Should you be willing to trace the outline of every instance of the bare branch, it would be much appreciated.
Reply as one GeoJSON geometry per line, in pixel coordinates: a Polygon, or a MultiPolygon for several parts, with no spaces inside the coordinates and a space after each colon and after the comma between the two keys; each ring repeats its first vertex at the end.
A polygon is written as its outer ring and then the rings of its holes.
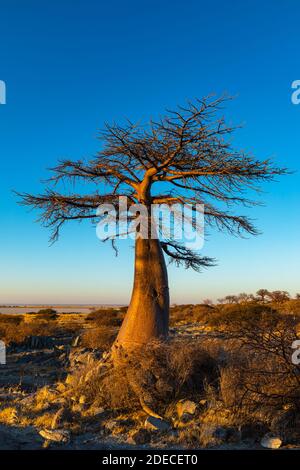
{"type": "Polygon", "coordinates": [[[201,256],[196,252],[187,248],[183,245],[178,242],[168,240],[161,243],[162,248],[169,257],[171,262],[173,262],[178,266],[183,265],[186,269],[191,268],[196,271],[199,272],[204,268],[215,266],[216,262],[214,258],[206,257],[201,256]]]}

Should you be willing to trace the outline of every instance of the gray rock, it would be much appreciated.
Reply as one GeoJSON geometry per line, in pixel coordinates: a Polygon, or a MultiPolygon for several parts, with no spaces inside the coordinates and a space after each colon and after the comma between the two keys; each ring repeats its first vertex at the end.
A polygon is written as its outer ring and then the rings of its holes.
{"type": "Polygon", "coordinates": [[[273,436],[269,434],[267,434],[262,438],[260,443],[262,447],[272,449],[276,449],[280,448],[282,444],[282,440],[277,436],[273,436]]]}
{"type": "Polygon", "coordinates": [[[39,434],[45,439],[49,441],[51,441],[65,443],[69,442],[70,438],[70,432],[65,430],[54,430],[44,429],[39,431],[39,434]]]}
{"type": "Polygon", "coordinates": [[[145,421],[145,425],[146,429],[154,430],[159,431],[166,431],[170,429],[170,423],[162,419],[156,418],[152,416],[149,416],[145,421]]]}
{"type": "Polygon", "coordinates": [[[52,337],[48,336],[29,336],[24,342],[24,346],[29,348],[30,349],[39,349],[52,348],[54,344],[54,341],[52,337]]]}

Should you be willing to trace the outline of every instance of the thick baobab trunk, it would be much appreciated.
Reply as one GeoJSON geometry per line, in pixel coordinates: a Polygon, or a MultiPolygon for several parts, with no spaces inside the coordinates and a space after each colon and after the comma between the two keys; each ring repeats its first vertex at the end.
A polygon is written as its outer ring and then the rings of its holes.
{"type": "Polygon", "coordinates": [[[113,347],[113,356],[130,352],[135,348],[148,343],[151,339],[166,338],[168,334],[169,316],[169,295],[167,271],[162,250],[158,239],[146,239],[138,238],[135,243],[135,266],[134,283],[132,295],[129,307],[115,343],[113,347]]]}

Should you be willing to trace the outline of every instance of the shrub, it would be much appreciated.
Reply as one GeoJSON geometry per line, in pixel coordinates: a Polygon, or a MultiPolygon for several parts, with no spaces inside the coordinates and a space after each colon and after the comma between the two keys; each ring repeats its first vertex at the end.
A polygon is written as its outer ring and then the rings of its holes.
{"type": "Polygon", "coordinates": [[[239,329],[244,324],[252,324],[255,329],[255,326],[260,324],[269,325],[275,325],[281,320],[281,316],[277,311],[273,310],[270,306],[253,303],[246,304],[228,304],[220,306],[208,315],[207,319],[207,323],[212,326],[218,328],[222,327],[226,329],[239,329]]]}
{"type": "Polygon", "coordinates": [[[296,316],[300,316],[300,300],[296,299],[297,300],[290,300],[285,302],[279,306],[279,310],[281,313],[294,315],[296,316]]]}
{"type": "Polygon", "coordinates": [[[280,408],[286,404],[291,404],[300,410],[300,393],[299,382],[300,366],[292,364],[292,343],[297,337],[295,326],[292,321],[285,319],[267,328],[263,325],[241,325],[239,333],[240,339],[231,355],[226,367],[221,372],[220,388],[222,397],[227,405],[234,405],[246,408],[249,407],[254,409],[258,407],[280,408]]]}
{"type": "Polygon", "coordinates": [[[45,308],[47,309],[41,309],[37,312],[27,312],[26,315],[29,316],[35,317],[39,320],[55,320],[57,317],[57,313],[54,309],[50,308],[45,308]]]}
{"type": "Polygon", "coordinates": [[[46,308],[44,309],[40,309],[37,313],[40,315],[52,315],[57,313],[56,310],[55,310],[51,308],[46,308]]]}
{"type": "Polygon", "coordinates": [[[113,327],[120,326],[123,320],[124,316],[124,311],[120,310],[116,310],[111,308],[109,309],[99,309],[92,312],[88,315],[87,319],[95,324],[100,327],[101,326],[113,327]]]}
{"type": "Polygon", "coordinates": [[[209,314],[214,311],[214,307],[210,305],[204,304],[197,305],[184,305],[171,307],[170,312],[170,324],[175,325],[181,322],[189,323],[190,322],[201,322],[206,321],[209,314]]]}
{"type": "Polygon", "coordinates": [[[56,325],[46,322],[34,322],[26,323],[23,319],[19,320],[10,319],[7,321],[1,318],[0,325],[0,338],[5,341],[7,345],[14,343],[18,344],[23,342],[27,338],[30,336],[49,336],[56,333],[56,325]]]}
{"type": "MultiPolygon", "coordinates": [[[[215,362],[201,347],[199,341],[172,340],[167,343],[153,342],[135,351],[133,355],[123,361],[124,363],[114,368],[102,379],[98,389],[98,394],[92,398],[106,406],[116,409],[124,408],[131,409],[139,408],[145,404],[157,412],[164,414],[173,401],[189,397],[200,398],[204,394],[205,383],[215,383],[218,376],[218,370],[215,362]]],[[[93,391],[96,386],[93,382],[93,391]]]]}

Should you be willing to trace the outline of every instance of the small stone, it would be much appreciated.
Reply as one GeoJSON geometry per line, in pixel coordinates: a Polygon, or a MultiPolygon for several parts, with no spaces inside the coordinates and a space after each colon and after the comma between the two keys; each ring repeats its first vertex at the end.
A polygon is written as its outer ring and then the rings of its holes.
{"type": "Polygon", "coordinates": [[[69,431],[63,430],[54,430],[44,429],[39,431],[39,434],[45,439],[49,441],[60,442],[65,443],[69,442],[70,438],[70,434],[69,431]]]}
{"type": "Polygon", "coordinates": [[[282,441],[279,437],[276,437],[269,434],[267,434],[262,438],[260,443],[262,447],[273,449],[276,449],[281,447],[282,441]]]}
{"type": "Polygon", "coordinates": [[[145,427],[148,429],[159,431],[165,431],[169,429],[170,429],[170,423],[162,419],[157,418],[152,416],[149,416],[145,421],[145,427]]]}
{"type": "Polygon", "coordinates": [[[186,414],[193,415],[195,412],[197,408],[197,404],[190,400],[182,400],[178,402],[176,406],[179,418],[186,414]]]}

